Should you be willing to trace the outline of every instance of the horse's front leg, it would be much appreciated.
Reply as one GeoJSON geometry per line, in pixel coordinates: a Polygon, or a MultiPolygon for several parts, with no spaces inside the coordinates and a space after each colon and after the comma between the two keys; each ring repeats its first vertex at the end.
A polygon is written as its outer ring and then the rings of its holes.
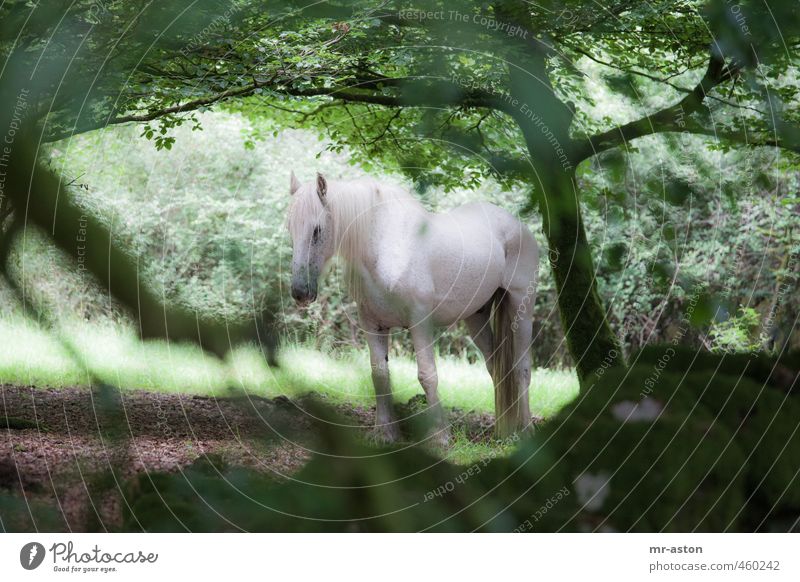
{"type": "Polygon", "coordinates": [[[448,445],[450,438],[450,431],[445,419],[443,410],[438,393],[438,377],[436,367],[434,351],[434,343],[432,330],[424,324],[417,324],[410,329],[418,368],[418,379],[424,390],[429,407],[434,420],[433,440],[441,445],[448,445]]]}
{"type": "Polygon", "coordinates": [[[400,437],[400,432],[393,411],[393,402],[388,365],[388,352],[389,330],[362,322],[367,336],[367,341],[369,348],[372,380],[376,396],[376,419],[375,428],[376,438],[380,441],[389,443],[397,441],[400,437]]]}

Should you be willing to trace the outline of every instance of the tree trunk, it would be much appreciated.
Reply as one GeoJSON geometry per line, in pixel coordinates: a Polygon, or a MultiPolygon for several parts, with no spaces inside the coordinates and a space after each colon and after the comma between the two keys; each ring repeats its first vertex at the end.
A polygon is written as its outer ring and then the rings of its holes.
{"type": "Polygon", "coordinates": [[[584,228],[573,171],[563,173],[557,172],[553,178],[542,182],[544,192],[540,203],[543,219],[543,229],[549,245],[549,258],[555,280],[560,317],[569,351],[574,360],[581,386],[586,388],[599,375],[598,371],[617,365],[625,365],[622,349],[608,323],[602,301],[597,290],[594,264],[584,228]]]}
{"type": "Polygon", "coordinates": [[[576,183],[575,168],[579,162],[569,131],[573,116],[572,106],[560,100],[550,83],[546,62],[546,51],[541,44],[519,46],[519,50],[508,58],[517,62],[509,68],[510,93],[513,98],[509,112],[515,119],[522,133],[533,166],[540,211],[543,217],[543,229],[549,245],[549,257],[555,279],[560,316],[569,351],[574,361],[582,388],[590,385],[598,370],[625,363],[621,348],[609,325],[596,287],[595,272],[581,214],[576,183]]]}

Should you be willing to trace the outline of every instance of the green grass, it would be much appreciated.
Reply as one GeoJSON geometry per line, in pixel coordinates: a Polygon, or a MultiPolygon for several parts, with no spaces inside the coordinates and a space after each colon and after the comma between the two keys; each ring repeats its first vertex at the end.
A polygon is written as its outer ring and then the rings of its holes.
{"type": "MultiPolygon", "coordinates": [[[[366,348],[331,356],[302,346],[285,347],[279,354],[280,368],[268,367],[256,346],[238,348],[223,361],[204,353],[197,347],[185,344],[171,344],[163,341],[139,342],[131,331],[112,326],[73,324],[63,334],[66,344],[28,320],[0,319],[0,382],[45,387],[89,385],[91,373],[104,381],[122,388],[223,396],[235,389],[267,397],[282,395],[294,396],[312,389],[336,401],[368,406],[375,403],[366,348]]],[[[446,406],[493,413],[493,390],[489,376],[482,362],[470,363],[464,359],[440,357],[438,363],[441,398],[446,406]]],[[[531,406],[533,414],[548,418],[574,398],[578,390],[577,378],[572,371],[537,369],[532,373],[531,406]]],[[[421,392],[413,356],[390,358],[390,371],[396,400],[402,403],[421,392]]],[[[451,455],[464,462],[496,453],[490,444],[485,449],[457,437],[451,455]]]]}
{"type": "MultiPolygon", "coordinates": [[[[138,341],[132,333],[119,328],[83,325],[73,326],[65,335],[77,358],[53,335],[28,322],[16,320],[0,320],[0,381],[7,383],[56,387],[88,384],[91,371],[105,381],[125,389],[140,389],[210,395],[222,395],[233,388],[271,397],[283,394],[291,396],[311,388],[335,400],[370,406],[374,400],[367,350],[352,351],[334,356],[299,346],[285,347],[279,355],[281,366],[276,369],[267,366],[259,350],[254,347],[239,347],[223,362],[191,345],[155,341],[144,343],[138,341]]],[[[441,396],[446,405],[471,410],[492,412],[493,408],[493,389],[483,362],[470,363],[463,359],[440,357],[438,363],[441,396]]],[[[552,415],[577,395],[577,379],[571,371],[535,369],[532,376],[531,403],[533,414],[545,417],[552,415]]],[[[393,390],[397,401],[404,402],[421,391],[413,358],[409,355],[390,359],[393,390]]]]}

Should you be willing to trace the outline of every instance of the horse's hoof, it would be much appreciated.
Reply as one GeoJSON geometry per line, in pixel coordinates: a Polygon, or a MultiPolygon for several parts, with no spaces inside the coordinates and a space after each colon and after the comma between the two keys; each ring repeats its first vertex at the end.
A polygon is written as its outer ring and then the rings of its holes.
{"type": "Polygon", "coordinates": [[[428,438],[428,442],[434,446],[438,448],[448,448],[451,442],[451,436],[449,428],[440,428],[438,429],[433,429],[430,434],[428,438]]]}
{"type": "Polygon", "coordinates": [[[388,423],[386,424],[376,425],[373,430],[373,439],[379,444],[393,444],[400,440],[401,437],[399,429],[395,423],[388,423]]]}

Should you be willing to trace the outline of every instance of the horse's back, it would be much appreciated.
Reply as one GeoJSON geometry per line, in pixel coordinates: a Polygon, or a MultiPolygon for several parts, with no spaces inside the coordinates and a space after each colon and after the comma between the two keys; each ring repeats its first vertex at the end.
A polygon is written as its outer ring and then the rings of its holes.
{"type": "MultiPolygon", "coordinates": [[[[500,245],[503,249],[506,260],[512,262],[508,266],[508,276],[515,272],[529,279],[538,269],[538,244],[529,229],[516,217],[505,209],[487,202],[473,202],[453,209],[441,215],[459,226],[460,232],[469,234],[476,244],[489,242],[500,245]]],[[[510,284],[509,280],[504,284],[510,284]]]]}
{"type": "Polygon", "coordinates": [[[443,218],[449,217],[457,221],[490,229],[493,235],[503,237],[504,241],[509,237],[519,234],[522,230],[529,234],[527,228],[512,214],[506,210],[494,204],[487,202],[472,202],[454,208],[440,215],[443,218]]]}
{"type": "Polygon", "coordinates": [[[438,306],[436,311],[442,321],[459,319],[469,315],[489,301],[498,287],[525,287],[533,280],[538,269],[538,253],[535,240],[528,229],[508,211],[489,203],[477,202],[457,207],[445,213],[432,215],[426,243],[421,251],[432,277],[438,306]]]}

